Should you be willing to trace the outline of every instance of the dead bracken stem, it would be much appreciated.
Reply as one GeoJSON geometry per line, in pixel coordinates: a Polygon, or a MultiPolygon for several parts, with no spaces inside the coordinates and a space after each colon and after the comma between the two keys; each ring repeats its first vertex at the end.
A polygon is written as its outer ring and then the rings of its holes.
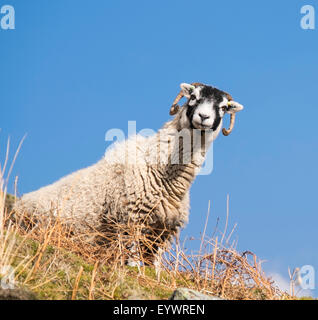
{"type": "Polygon", "coordinates": [[[80,266],[80,269],[75,280],[74,286],[72,294],[72,300],[75,300],[77,293],[80,280],[84,269],[83,270],[83,266],[80,266]]]}
{"type": "Polygon", "coordinates": [[[90,286],[88,300],[93,300],[93,294],[95,286],[95,279],[98,265],[98,261],[96,261],[94,267],[92,274],[92,276],[90,286]]]}

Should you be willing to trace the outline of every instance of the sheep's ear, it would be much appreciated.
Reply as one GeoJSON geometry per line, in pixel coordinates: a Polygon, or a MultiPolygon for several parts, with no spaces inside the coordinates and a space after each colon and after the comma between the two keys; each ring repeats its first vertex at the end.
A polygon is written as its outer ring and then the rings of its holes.
{"type": "Polygon", "coordinates": [[[183,93],[186,98],[190,98],[191,94],[193,94],[194,93],[196,88],[193,85],[185,83],[181,83],[180,86],[183,93]]]}
{"type": "Polygon", "coordinates": [[[244,107],[240,104],[239,103],[232,100],[228,102],[227,110],[226,112],[230,114],[233,114],[238,112],[244,109],[244,107]]]}

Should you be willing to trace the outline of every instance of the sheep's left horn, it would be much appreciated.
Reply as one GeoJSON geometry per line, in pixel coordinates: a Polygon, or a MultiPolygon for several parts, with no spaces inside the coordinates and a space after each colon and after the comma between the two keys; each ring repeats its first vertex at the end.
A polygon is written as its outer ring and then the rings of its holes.
{"type": "Polygon", "coordinates": [[[223,128],[222,131],[223,135],[226,136],[230,135],[230,134],[232,131],[234,127],[236,114],[234,113],[232,113],[230,119],[230,125],[229,129],[227,129],[223,128]]]}
{"type": "Polygon", "coordinates": [[[235,123],[236,112],[241,111],[243,108],[244,107],[240,104],[232,100],[228,102],[229,109],[230,107],[231,109],[230,113],[231,113],[230,121],[230,125],[229,129],[227,129],[223,128],[222,131],[223,135],[228,136],[232,131],[234,127],[235,123]]]}

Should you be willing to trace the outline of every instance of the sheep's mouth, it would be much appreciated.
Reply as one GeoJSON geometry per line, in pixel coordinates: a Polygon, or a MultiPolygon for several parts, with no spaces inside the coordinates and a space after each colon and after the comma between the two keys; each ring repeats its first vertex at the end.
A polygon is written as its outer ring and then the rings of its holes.
{"type": "Polygon", "coordinates": [[[196,123],[198,122],[193,121],[193,123],[192,123],[194,128],[196,129],[203,130],[211,130],[212,128],[212,126],[211,125],[207,125],[200,123],[196,123]]]}

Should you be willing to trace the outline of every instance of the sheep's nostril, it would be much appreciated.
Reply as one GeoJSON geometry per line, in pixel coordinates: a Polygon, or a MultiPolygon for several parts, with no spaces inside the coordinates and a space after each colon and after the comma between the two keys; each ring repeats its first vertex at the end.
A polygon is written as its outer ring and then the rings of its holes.
{"type": "Polygon", "coordinates": [[[199,115],[201,119],[201,121],[203,121],[209,118],[210,116],[203,114],[199,113],[199,115]]]}

